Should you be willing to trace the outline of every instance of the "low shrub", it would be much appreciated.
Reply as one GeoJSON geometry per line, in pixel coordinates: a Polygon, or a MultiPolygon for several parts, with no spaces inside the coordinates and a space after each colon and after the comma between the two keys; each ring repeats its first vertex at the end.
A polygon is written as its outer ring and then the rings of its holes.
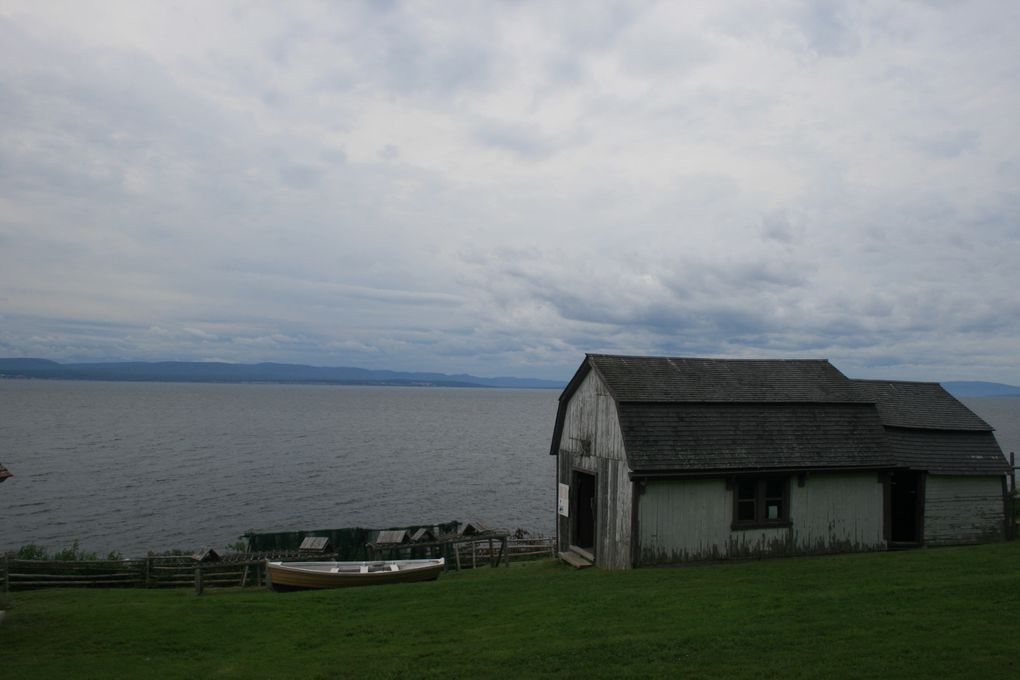
{"type": "Polygon", "coordinates": [[[48,551],[43,547],[33,543],[21,546],[13,555],[14,559],[27,560],[44,560],[49,558],[48,551]]]}
{"type": "MultiPolygon", "coordinates": [[[[96,552],[82,550],[78,540],[74,540],[71,546],[56,552],[51,556],[45,547],[32,543],[24,545],[12,554],[13,559],[24,560],[46,560],[50,559],[62,561],[92,561],[100,559],[96,552]]],[[[119,551],[110,551],[103,559],[113,561],[119,561],[124,559],[119,551]]]]}

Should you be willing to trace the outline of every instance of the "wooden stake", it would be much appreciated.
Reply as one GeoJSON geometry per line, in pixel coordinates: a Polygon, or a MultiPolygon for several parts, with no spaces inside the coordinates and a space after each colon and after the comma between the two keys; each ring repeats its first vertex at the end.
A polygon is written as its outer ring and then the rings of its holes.
{"type": "Polygon", "coordinates": [[[1017,491],[1016,482],[1016,472],[1017,468],[1015,458],[1015,452],[1010,451],[1010,470],[1011,486],[1011,490],[1015,495],[1017,491]]]}

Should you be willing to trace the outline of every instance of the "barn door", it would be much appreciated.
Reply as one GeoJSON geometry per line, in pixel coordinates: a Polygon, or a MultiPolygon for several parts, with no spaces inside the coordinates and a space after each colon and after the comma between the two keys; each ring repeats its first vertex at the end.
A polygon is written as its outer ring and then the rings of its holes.
{"type": "Polygon", "coordinates": [[[596,499],[596,480],[595,475],[575,470],[573,474],[571,495],[573,496],[571,545],[594,554],[595,535],[596,499]]]}
{"type": "Polygon", "coordinates": [[[895,548],[921,544],[923,533],[923,476],[921,472],[909,470],[896,470],[890,477],[891,488],[890,493],[891,532],[890,539],[895,548]]]}

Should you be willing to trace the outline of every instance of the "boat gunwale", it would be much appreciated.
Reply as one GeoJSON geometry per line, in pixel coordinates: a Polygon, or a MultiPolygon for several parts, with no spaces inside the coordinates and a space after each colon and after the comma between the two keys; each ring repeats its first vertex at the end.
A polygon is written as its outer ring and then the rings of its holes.
{"type": "Polygon", "coordinates": [[[318,561],[288,562],[266,560],[267,567],[297,573],[320,576],[357,576],[362,578],[396,574],[405,574],[428,569],[440,569],[445,567],[445,557],[436,559],[406,560],[379,560],[356,562],[318,561]],[[390,565],[398,565],[398,570],[386,569],[380,569],[376,571],[361,571],[361,567],[381,567],[390,565]],[[348,570],[341,570],[346,566],[348,570]]]}

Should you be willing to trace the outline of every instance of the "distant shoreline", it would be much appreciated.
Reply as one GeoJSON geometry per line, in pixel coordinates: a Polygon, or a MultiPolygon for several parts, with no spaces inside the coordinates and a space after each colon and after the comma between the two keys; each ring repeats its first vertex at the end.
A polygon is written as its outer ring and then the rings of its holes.
{"type": "Polygon", "coordinates": [[[215,379],[163,378],[145,378],[76,377],[62,376],[29,376],[0,374],[0,381],[63,381],[86,382],[198,384],[277,385],[361,386],[376,387],[466,388],[495,389],[535,389],[554,390],[563,388],[551,386],[512,386],[488,385],[460,382],[406,381],[350,381],[328,380],[261,380],[215,379]]]}
{"type": "Polygon", "coordinates": [[[305,384],[401,387],[461,387],[563,389],[566,382],[528,378],[506,377],[487,378],[465,374],[452,375],[426,372],[407,372],[346,367],[322,367],[294,364],[263,363],[255,364],[239,364],[220,362],[123,362],[63,364],[49,360],[33,358],[0,358],[0,379],[47,379],[134,382],[220,383],[229,384],[305,384]]]}

